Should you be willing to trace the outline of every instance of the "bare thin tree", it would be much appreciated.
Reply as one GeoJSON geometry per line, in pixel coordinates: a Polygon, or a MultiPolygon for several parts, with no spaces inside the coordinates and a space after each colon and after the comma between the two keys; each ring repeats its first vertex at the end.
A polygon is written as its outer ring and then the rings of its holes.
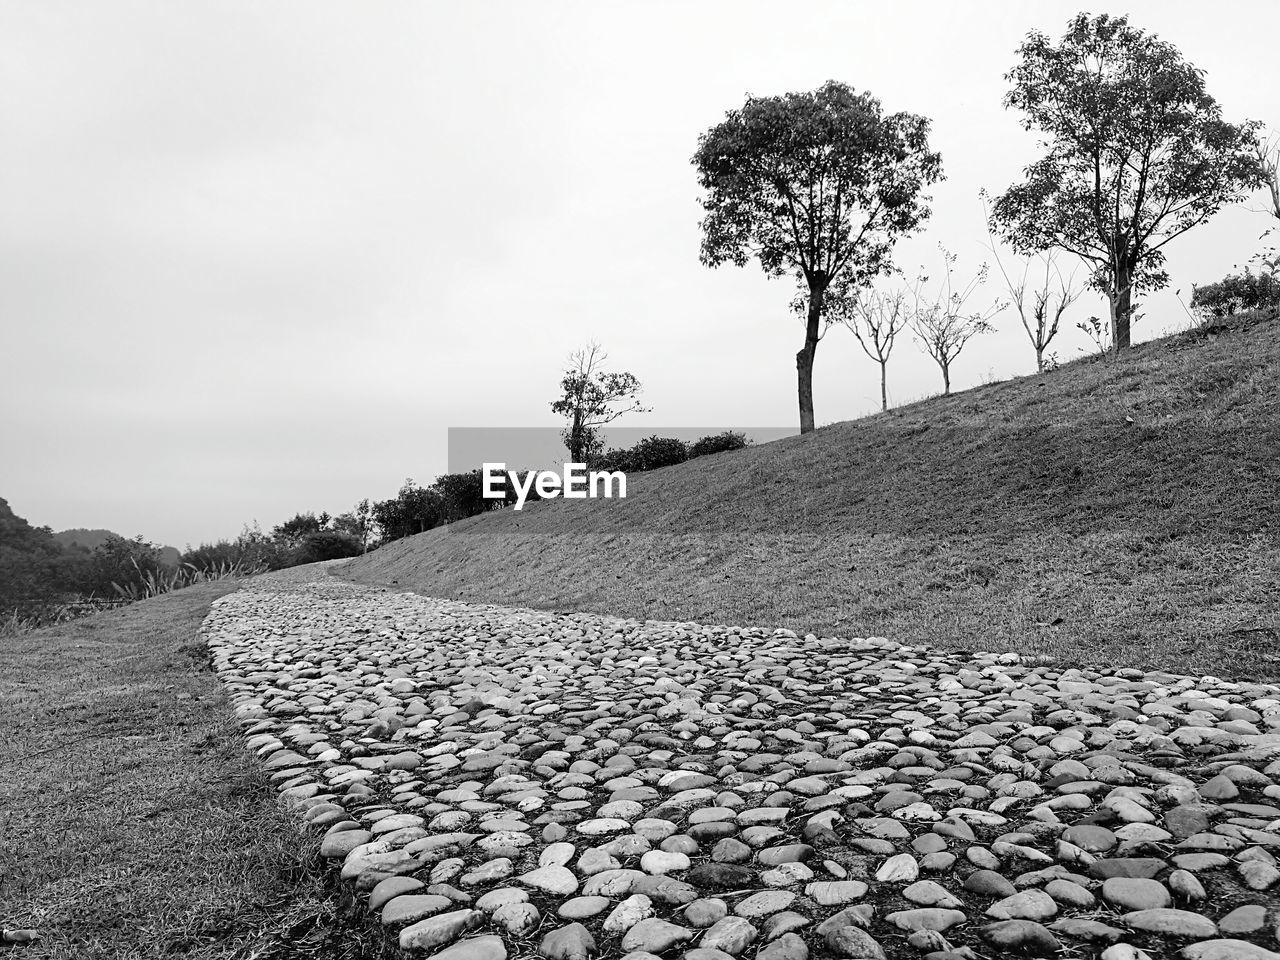
{"type": "Polygon", "coordinates": [[[866,355],[878,364],[880,372],[880,391],[883,411],[887,410],[887,366],[898,335],[907,326],[909,314],[908,294],[907,290],[879,291],[869,289],[861,291],[856,295],[834,301],[832,317],[851,331],[866,355]]]}
{"type": "Polygon", "coordinates": [[[1274,133],[1264,142],[1258,142],[1256,153],[1262,184],[1268,194],[1268,204],[1265,212],[1277,219],[1280,219],[1280,133],[1274,133]]]}
{"type": "MultiPolygon", "coordinates": [[[[1280,221],[1280,131],[1268,137],[1266,141],[1258,144],[1256,154],[1259,180],[1267,195],[1267,205],[1258,211],[1280,221]]],[[[1280,270],[1280,244],[1273,243],[1256,254],[1252,260],[1257,263],[1265,270],[1280,270]]],[[[1273,226],[1265,231],[1260,238],[1264,240],[1273,235],[1279,227],[1273,226]]]]}
{"type": "MultiPolygon", "coordinates": [[[[1037,373],[1044,372],[1046,364],[1046,351],[1059,330],[1063,314],[1082,294],[1084,285],[1076,283],[1074,271],[1068,278],[1063,276],[1055,253],[1051,251],[1030,257],[1014,257],[1014,263],[1021,266],[1020,276],[1007,270],[999,252],[996,238],[988,225],[989,247],[995,260],[1035,353],[1037,373]],[[1043,267],[1043,276],[1030,292],[1028,301],[1028,291],[1033,267],[1043,267]]],[[[984,216],[990,223],[985,191],[980,191],[984,209],[984,216]]]]}
{"type": "Polygon", "coordinates": [[[985,282],[989,272],[988,264],[982,264],[972,279],[965,283],[958,281],[953,273],[957,256],[940,245],[943,256],[945,276],[934,294],[927,293],[928,276],[919,277],[913,287],[909,322],[920,344],[939,367],[942,375],[945,396],[951,393],[950,369],[972,337],[995,329],[991,321],[1006,305],[997,300],[985,310],[967,310],[968,301],[985,282]]]}
{"type": "Polygon", "coordinates": [[[1075,283],[1075,276],[1064,277],[1053,253],[1025,259],[1020,279],[1011,277],[997,255],[996,260],[1009,291],[1012,304],[1018,312],[1021,322],[1035,352],[1037,373],[1045,370],[1045,352],[1059,331],[1063,314],[1081,295],[1083,287],[1075,283]],[[1043,274],[1028,295],[1031,268],[1038,263],[1043,269],[1043,274]]]}

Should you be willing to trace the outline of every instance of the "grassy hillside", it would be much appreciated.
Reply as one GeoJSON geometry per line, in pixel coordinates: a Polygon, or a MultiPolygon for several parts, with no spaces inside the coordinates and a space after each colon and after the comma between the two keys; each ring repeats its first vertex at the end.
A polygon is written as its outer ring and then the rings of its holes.
{"type": "Polygon", "coordinates": [[[846,636],[878,635],[951,647],[1042,653],[1084,664],[1137,664],[1218,675],[1280,677],[1280,523],[1280,319],[1255,314],[1216,328],[1143,344],[1119,360],[1086,359],[1048,374],[997,383],[784,440],[631,477],[626,501],[552,501],[483,516],[391,544],[343,568],[354,579],[455,598],[666,619],[774,625],[846,636]]]}
{"type": "Polygon", "coordinates": [[[253,761],[197,629],[215,599],[236,587],[232,580],[198,585],[108,612],[0,639],[0,727],[8,737],[0,790],[0,831],[4,838],[5,869],[0,872],[0,924],[9,929],[35,929],[40,939],[30,946],[0,951],[0,956],[36,960],[131,960],[319,957],[364,960],[392,957],[389,938],[369,924],[369,914],[319,854],[318,837],[302,835],[296,821],[281,811],[269,772],[253,761]]]}

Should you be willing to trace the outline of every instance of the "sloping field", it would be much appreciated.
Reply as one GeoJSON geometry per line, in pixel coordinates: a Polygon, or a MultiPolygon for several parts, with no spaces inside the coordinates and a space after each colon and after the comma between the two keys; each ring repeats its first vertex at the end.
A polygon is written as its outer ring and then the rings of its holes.
{"type": "Polygon", "coordinates": [[[630,477],[626,501],[552,501],[486,515],[391,544],[340,569],[349,578],[450,598],[661,619],[777,626],[843,636],[886,636],[902,642],[1051,655],[1082,664],[1158,667],[1232,677],[1280,677],[1280,554],[1276,508],[1280,479],[1280,321],[1253,314],[1221,327],[1143,344],[1118,361],[1084,360],[1048,374],[994,384],[764,445],[630,477]]]}

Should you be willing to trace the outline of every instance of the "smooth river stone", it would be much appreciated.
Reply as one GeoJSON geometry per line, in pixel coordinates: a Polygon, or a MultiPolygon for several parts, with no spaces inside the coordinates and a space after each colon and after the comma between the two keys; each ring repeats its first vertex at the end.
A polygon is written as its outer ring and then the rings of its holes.
{"type": "Polygon", "coordinates": [[[517,880],[525,885],[534,887],[559,896],[567,896],[576,892],[578,888],[578,881],[573,872],[563,866],[555,865],[547,865],[519,876],[517,880]]]}

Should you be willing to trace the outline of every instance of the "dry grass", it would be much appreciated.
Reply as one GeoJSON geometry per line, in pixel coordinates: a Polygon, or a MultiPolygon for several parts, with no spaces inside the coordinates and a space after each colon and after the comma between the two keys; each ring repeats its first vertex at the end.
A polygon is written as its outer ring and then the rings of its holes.
{"type": "Polygon", "coordinates": [[[12,951],[23,958],[214,958],[389,957],[395,952],[317,855],[318,842],[277,809],[269,779],[249,758],[196,631],[214,598],[235,588],[232,582],[204,584],[0,642],[0,727],[10,739],[0,783],[0,923],[9,928],[35,928],[41,939],[12,951]]]}
{"type": "Polygon", "coordinates": [[[1141,345],[1119,361],[1083,360],[1051,373],[993,384],[779,441],[630,477],[627,501],[552,501],[483,516],[390,545],[339,569],[353,579],[461,599],[654,618],[784,626],[846,636],[877,635],[953,648],[1010,650],[1083,664],[1129,665],[1226,676],[1280,678],[1280,524],[1276,523],[1280,473],[1280,322],[1256,314],[1212,330],[1188,333],[1141,345]]]}

